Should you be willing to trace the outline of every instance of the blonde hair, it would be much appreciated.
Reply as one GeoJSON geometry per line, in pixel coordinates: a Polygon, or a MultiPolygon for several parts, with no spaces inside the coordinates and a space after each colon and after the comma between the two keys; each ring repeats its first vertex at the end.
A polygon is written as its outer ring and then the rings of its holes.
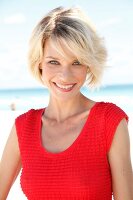
{"type": "Polygon", "coordinates": [[[45,44],[46,40],[50,38],[57,48],[62,54],[66,54],[62,46],[62,42],[68,50],[73,53],[80,62],[88,67],[87,78],[88,81],[87,84],[92,87],[96,87],[100,82],[105,66],[107,56],[107,52],[104,43],[103,39],[98,36],[94,27],[91,23],[88,17],[78,8],[74,7],[68,9],[61,7],[57,7],[59,8],[54,9],[47,14],[37,25],[33,31],[30,41],[29,52],[29,66],[31,71],[34,76],[42,82],[41,75],[41,71],[39,67],[43,59],[44,53],[45,44]]]}

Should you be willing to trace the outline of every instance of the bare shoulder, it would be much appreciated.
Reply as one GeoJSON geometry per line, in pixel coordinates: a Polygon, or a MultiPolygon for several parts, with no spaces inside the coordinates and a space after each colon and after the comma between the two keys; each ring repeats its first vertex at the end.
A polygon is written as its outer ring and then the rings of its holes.
{"type": "Polygon", "coordinates": [[[10,151],[8,152],[9,154],[13,152],[14,154],[19,156],[20,154],[19,150],[18,141],[16,130],[16,127],[14,123],[13,125],[8,138],[3,152],[3,156],[6,152],[6,151],[10,151]]]}
{"type": "Polygon", "coordinates": [[[124,119],[122,119],[119,124],[116,130],[113,140],[110,150],[108,154],[108,158],[111,170],[114,198],[120,200],[120,199],[124,199],[128,200],[133,199],[133,174],[131,162],[130,147],[130,140],[128,130],[127,121],[124,119]]]}
{"type": "Polygon", "coordinates": [[[114,135],[113,141],[109,152],[109,158],[112,155],[113,151],[121,151],[118,153],[129,153],[130,149],[130,141],[128,129],[127,123],[126,119],[122,119],[118,125],[116,131],[114,135]]]}
{"type": "Polygon", "coordinates": [[[4,149],[0,164],[0,191],[1,191],[0,195],[0,199],[6,199],[7,196],[10,189],[18,174],[21,168],[21,162],[19,149],[17,137],[15,125],[13,125],[13,126],[10,133],[4,149]]]}
{"type": "Polygon", "coordinates": [[[5,146],[3,152],[0,164],[0,170],[4,170],[4,165],[7,165],[9,169],[13,167],[19,163],[20,163],[20,154],[18,142],[16,130],[15,124],[14,124],[11,130],[5,146]]]}

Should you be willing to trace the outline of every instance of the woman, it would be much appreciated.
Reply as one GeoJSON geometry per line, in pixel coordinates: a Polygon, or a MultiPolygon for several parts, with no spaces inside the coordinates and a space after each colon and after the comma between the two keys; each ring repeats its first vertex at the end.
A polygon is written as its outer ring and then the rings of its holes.
{"type": "Polygon", "coordinates": [[[67,9],[60,7],[48,13],[38,24],[34,30],[30,41],[29,60],[30,68],[34,76],[40,80],[49,89],[50,95],[48,106],[44,109],[35,110],[33,109],[21,115],[16,119],[4,151],[0,167],[0,200],[6,199],[7,195],[21,168],[22,168],[21,181],[21,187],[26,196],[29,200],[38,199],[65,199],[111,200],[113,195],[115,200],[129,200],[133,199],[133,176],[130,157],[129,137],[127,125],[128,118],[124,111],[112,103],[96,102],[86,97],[80,92],[80,88],[86,83],[91,87],[96,87],[99,83],[105,67],[106,55],[106,50],[104,46],[103,41],[97,34],[94,28],[90,23],[88,18],[77,8],[73,8],[67,9]]]}

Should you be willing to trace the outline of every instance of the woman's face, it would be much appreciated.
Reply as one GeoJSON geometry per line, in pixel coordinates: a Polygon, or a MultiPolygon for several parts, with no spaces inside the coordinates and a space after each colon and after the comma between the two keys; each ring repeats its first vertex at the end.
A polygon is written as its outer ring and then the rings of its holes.
{"type": "Polygon", "coordinates": [[[76,96],[80,91],[81,86],[83,85],[86,79],[87,71],[87,67],[84,65],[80,64],[78,60],[73,56],[71,52],[68,51],[65,47],[63,43],[62,42],[64,52],[66,53],[66,57],[65,57],[57,51],[56,47],[54,47],[54,44],[51,39],[48,39],[45,44],[44,52],[44,56],[43,60],[41,64],[42,74],[42,79],[44,83],[48,88],[52,96],[65,100],[69,100],[68,99],[76,96]]]}

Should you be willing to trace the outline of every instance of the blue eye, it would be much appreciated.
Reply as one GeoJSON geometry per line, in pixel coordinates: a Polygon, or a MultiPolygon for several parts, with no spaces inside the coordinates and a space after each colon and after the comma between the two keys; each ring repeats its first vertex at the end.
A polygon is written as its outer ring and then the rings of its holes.
{"type": "Polygon", "coordinates": [[[74,61],[73,65],[80,65],[82,64],[78,61],[74,61]]]}
{"type": "Polygon", "coordinates": [[[58,65],[59,63],[59,62],[55,60],[52,60],[48,62],[51,64],[58,65]]]}

